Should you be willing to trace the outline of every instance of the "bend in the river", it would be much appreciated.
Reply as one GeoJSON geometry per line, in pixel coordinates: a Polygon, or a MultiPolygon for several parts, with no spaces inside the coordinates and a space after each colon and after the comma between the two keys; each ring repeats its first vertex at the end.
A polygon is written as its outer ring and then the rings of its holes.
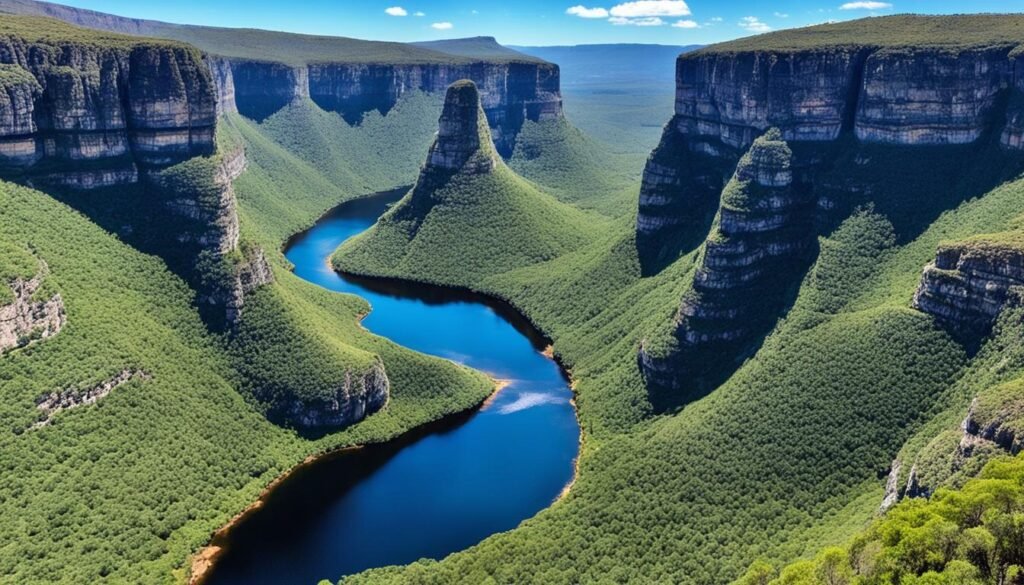
{"type": "Polygon", "coordinates": [[[454,360],[511,383],[479,410],[450,418],[407,434],[395,441],[328,456],[288,477],[264,499],[264,506],[231,531],[224,553],[207,582],[217,585],[312,583],[381,566],[410,563],[422,558],[440,558],[473,545],[492,534],[513,528],[552,503],[572,478],[579,436],[568,380],[557,364],[541,353],[543,338],[520,316],[503,305],[474,294],[396,281],[348,277],[332,272],[326,260],[343,241],[369,228],[401,193],[392,192],[344,204],[292,241],[285,252],[299,277],[337,292],[356,294],[370,302],[372,310],[362,323],[371,331],[413,350],[454,360]]]}

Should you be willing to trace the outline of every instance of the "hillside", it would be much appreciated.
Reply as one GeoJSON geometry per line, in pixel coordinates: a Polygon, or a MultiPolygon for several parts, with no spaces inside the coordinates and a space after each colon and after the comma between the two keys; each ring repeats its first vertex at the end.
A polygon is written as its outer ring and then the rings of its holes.
{"type": "Polygon", "coordinates": [[[561,204],[511,171],[500,158],[494,149],[476,86],[467,80],[449,87],[440,121],[440,130],[418,179],[411,191],[382,218],[375,227],[343,246],[332,262],[336,269],[359,274],[386,275],[415,270],[417,280],[442,284],[476,280],[490,274],[552,259],[584,244],[586,215],[573,208],[561,204]],[[444,256],[434,254],[435,249],[446,249],[444,256]]]}

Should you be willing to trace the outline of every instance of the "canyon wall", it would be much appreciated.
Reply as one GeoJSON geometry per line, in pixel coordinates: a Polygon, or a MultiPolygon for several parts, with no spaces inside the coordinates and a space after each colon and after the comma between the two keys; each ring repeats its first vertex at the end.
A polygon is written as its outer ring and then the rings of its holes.
{"type": "Polygon", "coordinates": [[[31,183],[60,185],[83,189],[138,182],[140,174],[172,165],[195,156],[213,154],[217,102],[210,70],[198,51],[180,44],[114,41],[102,45],[71,40],[47,40],[30,42],[13,34],[0,37],[0,175],[25,179],[31,183]]]}
{"type": "Polygon", "coordinates": [[[829,143],[849,138],[862,145],[927,146],[969,144],[989,135],[1007,149],[1024,149],[1024,58],[1013,51],[1015,44],[992,43],[983,47],[952,50],[842,46],[800,50],[729,50],[729,44],[683,55],[678,59],[675,115],[665,129],[662,144],[648,163],[641,191],[637,224],[638,247],[648,260],[674,255],[673,245],[681,224],[702,209],[706,210],[742,153],[769,127],[779,128],[785,141],[823,145],[809,156],[794,163],[813,172],[829,143]],[[716,173],[695,174],[694,167],[713,168],[717,162],[716,173]]]}
{"type": "Polygon", "coordinates": [[[558,65],[536,62],[413,63],[409,64],[325,62],[299,66],[292,66],[279,63],[217,57],[214,62],[218,73],[215,77],[221,111],[238,111],[248,117],[260,120],[284,107],[296,98],[309,98],[322,109],[340,113],[350,124],[357,124],[367,112],[376,111],[386,115],[406,92],[419,91],[434,93],[444,91],[452,82],[469,78],[477,84],[496,146],[503,155],[511,155],[518,133],[525,121],[539,121],[559,118],[562,112],[558,65]]]}

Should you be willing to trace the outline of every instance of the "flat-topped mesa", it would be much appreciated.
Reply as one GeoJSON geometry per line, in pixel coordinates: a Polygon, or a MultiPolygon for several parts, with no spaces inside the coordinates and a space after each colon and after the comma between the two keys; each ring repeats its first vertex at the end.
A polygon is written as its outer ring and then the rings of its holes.
{"type": "Polygon", "coordinates": [[[704,378],[712,377],[775,318],[787,288],[799,275],[815,239],[811,224],[811,199],[793,181],[792,152],[778,129],[771,129],[755,141],[739,162],[732,178],[723,190],[718,215],[707,239],[690,290],[685,294],[675,320],[675,347],[668,355],[654,357],[644,348],[639,358],[645,377],[652,385],[677,389],[688,383],[700,384],[704,378]]]}
{"type": "Polygon", "coordinates": [[[492,171],[497,163],[497,155],[494,149],[488,124],[481,105],[478,89],[471,80],[459,80],[448,88],[436,138],[429,151],[424,172],[436,170],[481,174],[492,171]]]}
{"type": "Polygon", "coordinates": [[[198,155],[213,153],[216,99],[210,70],[198,51],[181,44],[108,35],[94,43],[77,41],[75,28],[44,19],[6,16],[14,23],[0,34],[0,176],[85,189],[136,182],[141,172],[162,168],[198,155]],[[59,27],[58,34],[35,39],[31,37],[32,26],[42,29],[59,27]]]}
{"type": "Polygon", "coordinates": [[[677,249],[679,234],[715,200],[714,184],[735,164],[741,153],[768,127],[778,127],[785,140],[802,144],[796,164],[812,183],[816,172],[827,169],[829,155],[824,143],[847,139],[850,149],[872,144],[913,147],[969,144],[984,139],[1012,151],[1024,149],[1024,50],[1018,30],[1024,25],[1024,15],[904,16],[865,19],[789,30],[721,44],[681,55],[678,60],[675,113],[643,177],[636,230],[645,273],[659,271],[658,256],[674,259],[690,249],[677,249]],[[716,175],[707,169],[720,167],[716,175]]]}
{"type": "Polygon", "coordinates": [[[913,307],[932,315],[940,322],[959,332],[973,336],[985,335],[1007,304],[1019,304],[1024,298],[1024,244],[1016,234],[1000,234],[993,236],[979,236],[968,241],[944,244],[939,247],[935,261],[925,267],[920,284],[913,298],[913,307]]]}

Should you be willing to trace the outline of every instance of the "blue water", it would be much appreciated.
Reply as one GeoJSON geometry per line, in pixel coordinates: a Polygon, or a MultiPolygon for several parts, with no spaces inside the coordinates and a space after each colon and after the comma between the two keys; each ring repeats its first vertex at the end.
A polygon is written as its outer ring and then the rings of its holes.
{"type": "Polygon", "coordinates": [[[310,584],[380,566],[409,563],[422,558],[440,558],[468,547],[497,532],[509,530],[549,505],[571,480],[579,435],[568,383],[558,366],[540,353],[544,342],[512,310],[476,296],[440,288],[340,276],[331,270],[326,261],[342,242],[370,227],[397,195],[389,194],[343,205],[293,241],[285,253],[300,277],[336,292],[355,294],[369,301],[373,309],[363,322],[370,331],[417,351],[451,359],[512,383],[477,412],[458,416],[413,432],[396,441],[330,457],[293,476],[272,493],[261,510],[231,533],[226,554],[219,562],[209,582],[217,585],[310,584]]]}

